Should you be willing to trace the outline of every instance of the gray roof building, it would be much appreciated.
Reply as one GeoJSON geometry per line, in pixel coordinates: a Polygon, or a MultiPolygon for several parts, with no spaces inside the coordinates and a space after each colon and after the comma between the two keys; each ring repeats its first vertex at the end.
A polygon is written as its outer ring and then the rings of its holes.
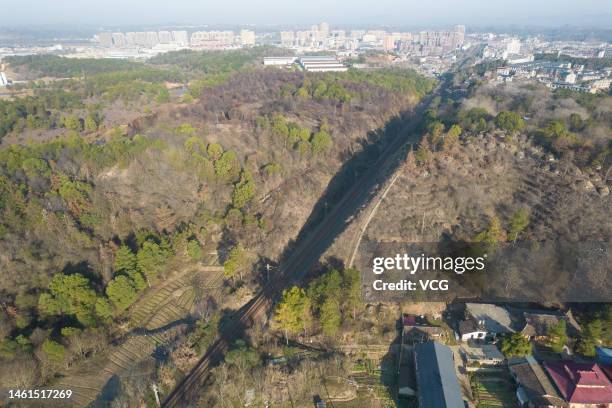
{"type": "Polygon", "coordinates": [[[536,408],[553,407],[565,408],[569,405],[559,395],[542,368],[532,356],[528,356],[521,358],[513,358],[508,361],[509,370],[518,385],[516,395],[521,406],[532,407],[536,408]]]}
{"type": "Polygon", "coordinates": [[[437,342],[430,341],[425,343],[417,344],[414,349],[416,375],[418,388],[418,395],[419,407],[424,408],[464,408],[464,404],[460,388],[455,369],[455,365],[452,350],[447,346],[437,342]]]}

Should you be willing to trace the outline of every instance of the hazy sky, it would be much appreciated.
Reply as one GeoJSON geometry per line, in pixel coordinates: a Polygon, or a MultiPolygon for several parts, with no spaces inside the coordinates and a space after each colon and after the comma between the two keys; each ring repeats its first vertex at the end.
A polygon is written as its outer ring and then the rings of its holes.
{"type": "Polygon", "coordinates": [[[612,28],[612,0],[314,0],[302,1],[280,0],[28,0],[18,1],[14,1],[0,13],[0,25],[67,24],[81,25],[85,24],[110,25],[149,24],[308,24],[320,21],[327,21],[332,24],[366,24],[415,25],[422,26],[461,23],[477,25],[536,25],[559,26],[566,24],[584,26],[596,25],[601,28],[612,28]]]}

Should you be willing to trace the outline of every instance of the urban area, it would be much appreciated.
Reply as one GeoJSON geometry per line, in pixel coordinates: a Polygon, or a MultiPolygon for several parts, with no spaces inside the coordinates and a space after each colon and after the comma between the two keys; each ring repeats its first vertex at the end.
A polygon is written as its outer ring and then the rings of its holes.
{"type": "MultiPolygon", "coordinates": [[[[604,60],[612,54],[609,43],[598,41],[548,41],[537,36],[519,37],[507,34],[477,33],[466,34],[466,26],[458,25],[446,31],[394,32],[361,29],[337,30],[323,22],[306,30],[267,32],[257,33],[252,29],[205,31],[188,31],[184,30],[125,32],[99,32],[87,43],[69,46],[59,44],[44,48],[36,47],[0,47],[0,56],[48,53],[74,58],[105,58],[146,59],[165,52],[183,50],[232,50],[263,45],[274,46],[293,51],[293,55],[263,58],[264,65],[289,66],[296,64],[303,69],[318,72],[345,71],[348,65],[358,69],[366,69],[378,66],[408,66],[426,75],[435,76],[443,74],[466,51],[476,49],[480,61],[496,61],[501,62],[487,74],[486,79],[494,82],[523,81],[538,81],[552,88],[562,88],[591,93],[608,90],[611,82],[611,69],[604,64],[589,66],[558,59],[562,55],[569,58],[595,58],[604,60]],[[380,51],[380,60],[368,64],[361,62],[360,55],[380,51]],[[318,51],[326,53],[317,58],[318,51]]],[[[0,86],[8,84],[11,79],[3,72],[0,78],[0,86]]]]}

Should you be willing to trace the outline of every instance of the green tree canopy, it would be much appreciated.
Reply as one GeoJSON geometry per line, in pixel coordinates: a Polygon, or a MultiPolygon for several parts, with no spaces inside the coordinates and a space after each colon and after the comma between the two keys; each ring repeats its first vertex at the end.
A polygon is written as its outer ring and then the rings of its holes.
{"type": "Polygon", "coordinates": [[[42,350],[50,360],[57,363],[61,363],[65,360],[66,356],[66,348],[61,344],[50,339],[46,339],[42,345],[42,350]]]}
{"type": "Polygon", "coordinates": [[[200,260],[202,256],[202,250],[200,242],[195,238],[191,239],[190,238],[187,242],[186,249],[187,255],[193,260],[200,260]]]}
{"type": "Polygon", "coordinates": [[[501,222],[497,216],[494,216],[490,219],[488,228],[480,233],[474,238],[474,242],[486,244],[487,246],[491,247],[495,246],[501,242],[504,242],[506,238],[506,233],[502,227],[501,222]]]}
{"type": "Polygon", "coordinates": [[[512,241],[516,241],[519,235],[526,229],[529,224],[529,213],[526,208],[522,208],[514,213],[510,219],[509,226],[508,236],[512,241]]]}
{"type": "Polygon", "coordinates": [[[150,284],[156,280],[158,276],[162,273],[171,254],[169,249],[161,246],[155,242],[151,241],[147,241],[143,243],[141,250],[137,254],[137,261],[138,267],[144,274],[150,284]]]}
{"type": "Polygon", "coordinates": [[[239,181],[234,185],[234,189],[232,195],[232,203],[234,207],[240,209],[244,207],[254,197],[256,188],[255,183],[251,174],[248,170],[242,170],[239,181]]]}
{"type": "Polygon", "coordinates": [[[242,246],[243,245],[238,244],[231,249],[227,259],[224,263],[224,274],[226,277],[234,279],[237,274],[241,278],[242,274],[248,266],[248,261],[246,252],[242,246]]]}
{"type": "Polygon", "coordinates": [[[566,324],[565,320],[561,319],[556,324],[552,325],[548,328],[547,335],[547,344],[553,351],[557,353],[561,353],[568,340],[566,329],[566,324]]]}
{"type": "Polygon", "coordinates": [[[321,306],[320,311],[320,321],[321,327],[324,333],[329,336],[333,336],[337,333],[339,328],[341,324],[342,319],[338,304],[332,297],[328,297],[321,306]]]}
{"type": "Polygon", "coordinates": [[[133,272],[137,271],[137,260],[136,256],[132,251],[127,245],[123,244],[115,253],[114,268],[115,273],[125,273],[129,275],[133,272]]]}
{"type": "Polygon", "coordinates": [[[122,312],[135,302],[138,297],[138,292],[133,283],[127,276],[119,275],[109,282],[106,288],[106,293],[111,302],[113,303],[119,312],[122,312]]]}
{"type": "Polygon", "coordinates": [[[211,160],[215,161],[221,158],[222,155],[224,151],[223,147],[218,143],[209,143],[207,147],[207,153],[211,160]]]}
{"type": "Polygon", "coordinates": [[[532,353],[532,346],[528,339],[524,335],[520,333],[514,333],[507,336],[502,340],[501,345],[501,350],[503,354],[507,357],[523,357],[532,353]]]}
{"type": "Polygon", "coordinates": [[[602,319],[596,318],[586,324],[583,329],[576,344],[576,351],[580,354],[591,357],[596,355],[596,348],[600,343],[602,337],[603,329],[602,319]]]}
{"type": "Polygon", "coordinates": [[[524,120],[517,113],[510,111],[502,111],[495,117],[495,123],[497,127],[503,130],[513,133],[519,131],[523,129],[525,125],[524,120]]]}
{"type": "Polygon", "coordinates": [[[225,357],[225,362],[232,366],[236,367],[240,372],[244,373],[256,367],[260,364],[261,360],[259,353],[254,349],[246,344],[247,343],[240,339],[235,341],[231,348],[227,353],[225,357]]]}
{"type": "Polygon", "coordinates": [[[331,135],[327,132],[323,131],[319,131],[314,134],[311,139],[312,153],[316,155],[320,154],[326,151],[330,148],[332,144],[332,140],[331,135]]]}
{"type": "Polygon", "coordinates": [[[60,273],[54,276],[49,285],[49,291],[40,295],[38,305],[40,312],[44,315],[58,315],[62,314],[71,315],[75,315],[80,322],[87,326],[94,325],[96,320],[95,306],[99,297],[91,287],[88,279],[80,274],[67,275],[60,273]]]}
{"type": "Polygon", "coordinates": [[[290,289],[283,290],[283,295],[275,310],[274,323],[283,331],[288,342],[289,334],[296,334],[307,329],[311,321],[310,308],[310,301],[306,295],[304,289],[294,286],[290,289]]]}

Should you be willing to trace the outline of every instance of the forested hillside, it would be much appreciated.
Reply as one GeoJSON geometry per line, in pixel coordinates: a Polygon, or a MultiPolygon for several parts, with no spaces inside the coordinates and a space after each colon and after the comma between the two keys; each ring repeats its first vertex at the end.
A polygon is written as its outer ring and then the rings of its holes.
{"type": "Polygon", "coordinates": [[[397,131],[387,123],[411,109],[435,84],[410,71],[389,70],[370,73],[310,74],[255,68],[242,72],[258,56],[178,54],[156,58],[151,64],[82,61],[30,58],[10,61],[16,68],[71,79],[31,84],[21,89],[30,95],[0,102],[2,113],[0,159],[0,358],[13,369],[3,371],[2,383],[21,387],[56,383],[58,373],[73,373],[111,351],[133,329],[164,326],[166,319],[154,324],[151,300],[173,282],[190,285],[185,292],[177,285],[176,318],[187,315],[196,320],[178,324],[187,331],[209,326],[210,313],[238,304],[260,284],[262,260],[277,259],[301,228],[334,173],[354,154],[397,131]],[[190,278],[216,279],[207,268],[222,267],[222,297],[209,299],[190,278]],[[218,304],[203,315],[202,305],[218,304]]]}

